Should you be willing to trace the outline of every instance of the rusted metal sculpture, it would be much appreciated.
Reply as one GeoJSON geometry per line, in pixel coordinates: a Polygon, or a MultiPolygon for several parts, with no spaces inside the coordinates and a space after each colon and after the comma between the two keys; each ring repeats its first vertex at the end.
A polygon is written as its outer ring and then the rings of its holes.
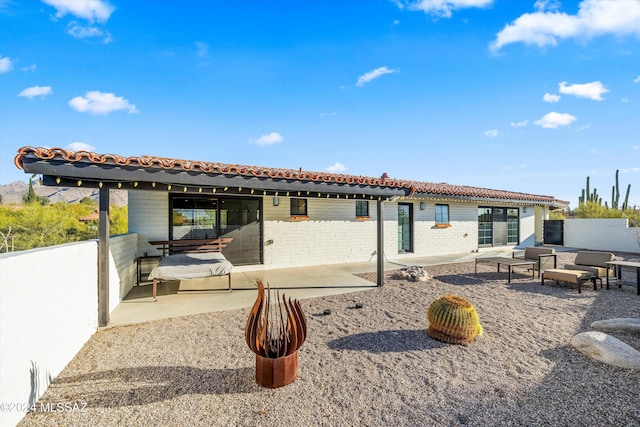
{"type": "Polygon", "coordinates": [[[268,282],[266,296],[263,282],[257,279],[258,291],[258,296],[249,316],[245,329],[245,339],[248,346],[256,355],[256,383],[263,387],[270,388],[278,388],[292,383],[297,377],[298,350],[305,341],[307,333],[307,324],[299,302],[291,299],[287,300],[283,293],[281,302],[276,290],[276,301],[272,304],[270,288],[268,282]],[[279,306],[275,309],[273,305],[279,306]]]}

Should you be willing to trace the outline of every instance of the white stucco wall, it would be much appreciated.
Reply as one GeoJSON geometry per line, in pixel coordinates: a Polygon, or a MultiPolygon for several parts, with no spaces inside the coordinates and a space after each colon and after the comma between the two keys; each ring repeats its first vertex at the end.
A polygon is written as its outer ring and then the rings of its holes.
{"type": "MultiPolygon", "coordinates": [[[[97,245],[96,240],[74,244],[3,254],[0,258],[0,403],[34,403],[46,389],[49,384],[61,371],[97,329],[97,245]]],[[[14,411],[0,411],[0,425],[15,425],[24,415],[24,411],[14,411]]]]}
{"type": "Polygon", "coordinates": [[[640,228],[636,227],[628,227],[628,221],[626,218],[606,219],[588,219],[568,219],[564,220],[564,246],[569,247],[594,250],[617,251],[636,253],[640,253],[640,228]]]}
{"type": "Polygon", "coordinates": [[[542,242],[542,228],[543,220],[536,215],[541,215],[545,212],[540,207],[526,206],[526,213],[524,207],[520,207],[520,247],[533,246],[542,242]]]}
{"type": "MultiPolygon", "coordinates": [[[[35,403],[50,384],[98,328],[98,299],[97,295],[98,253],[97,240],[83,242],[17,252],[0,255],[0,403],[35,403]]],[[[109,311],[113,310],[134,284],[137,235],[131,234],[110,238],[109,283],[109,311]]],[[[24,415],[24,411],[0,411],[0,426],[15,425],[24,415]]]]}

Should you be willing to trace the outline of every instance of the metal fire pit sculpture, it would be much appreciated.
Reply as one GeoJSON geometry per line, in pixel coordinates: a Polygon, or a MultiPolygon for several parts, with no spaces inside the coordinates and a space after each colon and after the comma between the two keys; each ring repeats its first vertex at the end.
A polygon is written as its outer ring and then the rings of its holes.
{"type": "Polygon", "coordinates": [[[257,279],[258,291],[258,296],[249,316],[245,329],[245,339],[248,346],[256,355],[256,383],[263,387],[274,388],[285,386],[295,381],[297,377],[298,350],[305,341],[307,333],[307,324],[299,302],[290,298],[287,302],[284,293],[281,302],[276,290],[276,301],[272,304],[270,288],[268,282],[266,296],[263,282],[257,279]]]}

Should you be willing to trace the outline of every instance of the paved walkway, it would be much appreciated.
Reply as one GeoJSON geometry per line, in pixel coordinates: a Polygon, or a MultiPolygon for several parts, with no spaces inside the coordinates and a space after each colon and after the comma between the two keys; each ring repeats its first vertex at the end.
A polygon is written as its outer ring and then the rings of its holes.
{"type": "MultiPolygon", "coordinates": [[[[318,297],[333,294],[353,292],[374,288],[376,284],[356,276],[356,274],[376,271],[375,258],[368,262],[275,269],[266,269],[262,267],[237,267],[232,274],[232,292],[227,291],[227,277],[216,277],[204,279],[195,279],[183,282],[168,282],[159,284],[157,303],[151,297],[151,285],[135,286],[110,315],[109,326],[125,325],[166,318],[209,312],[251,307],[257,297],[255,281],[259,279],[276,287],[289,297],[301,299],[318,297]]],[[[479,256],[492,256],[503,255],[512,249],[493,248],[492,250],[482,250],[478,253],[468,253],[443,256],[403,258],[385,262],[384,270],[393,270],[412,265],[425,266],[470,261],[479,256]]]]}

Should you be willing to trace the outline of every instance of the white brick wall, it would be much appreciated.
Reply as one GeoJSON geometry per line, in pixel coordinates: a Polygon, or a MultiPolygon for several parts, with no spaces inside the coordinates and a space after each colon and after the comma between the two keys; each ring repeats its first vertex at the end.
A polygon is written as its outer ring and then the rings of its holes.
{"type": "Polygon", "coordinates": [[[273,206],[272,197],[266,197],[264,203],[264,263],[268,266],[295,266],[358,261],[367,261],[376,249],[376,201],[369,201],[370,221],[356,221],[355,200],[325,199],[309,198],[307,208],[309,220],[292,220],[290,216],[290,198],[280,197],[279,206],[273,206]]]}
{"type": "MultiPolygon", "coordinates": [[[[279,196],[279,206],[273,206],[273,196],[263,197],[263,219],[264,265],[270,267],[313,265],[331,263],[368,261],[377,247],[376,237],[377,201],[369,200],[370,221],[355,221],[355,199],[321,199],[313,197],[308,198],[308,220],[292,220],[290,214],[290,197],[279,196]]],[[[477,204],[449,203],[451,228],[435,228],[435,202],[425,202],[425,210],[419,210],[420,202],[416,200],[413,204],[414,224],[414,253],[398,254],[397,202],[384,202],[384,214],[385,226],[384,239],[385,255],[390,259],[417,256],[427,256],[470,252],[477,249],[477,204]]],[[[138,233],[139,252],[157,253],[147,244],[148,240],[168,238],[168,193],[158,192],[131,191],[129,197],[129,231],[138,233]]],[[[520,233],[522,246],[534,244],[536,235],[535,208],[529,205],[526,213],[521,209],[520,233]]]]}
{"type": "Polygon", "coordinates": [[[137,233],[138,237],[138,255],[142,256],[145,251],[150,255],[162,255],[155,247],[148,244],[148,240],[164,240],[168,239],[169,233],[169,193],[158,191],[145,191],[137,190],[135,191],[129,191],[128,214],[128,227],[130,233],[137,233]]]}
{"type": "Polygon", "coordinates": [[[138,251],[137,247],[138,241],[138,237],[136,233],[117,236],[110,238],[110,280],[109,311],[113,310],[132,288],[135,284],[136,265],[135,260],[138,251]]]}
{"type": "Polygon", "coordinates": [[[450,228],[435,228],[435,203],[425,203],[425,210],[420,210],[420,202],[415,202],[414,207],[414,240],[415,250],[414,255],[426,256],[470,252],[477,248],[477,206],[453,203],[449,203],[450,228]]]}

